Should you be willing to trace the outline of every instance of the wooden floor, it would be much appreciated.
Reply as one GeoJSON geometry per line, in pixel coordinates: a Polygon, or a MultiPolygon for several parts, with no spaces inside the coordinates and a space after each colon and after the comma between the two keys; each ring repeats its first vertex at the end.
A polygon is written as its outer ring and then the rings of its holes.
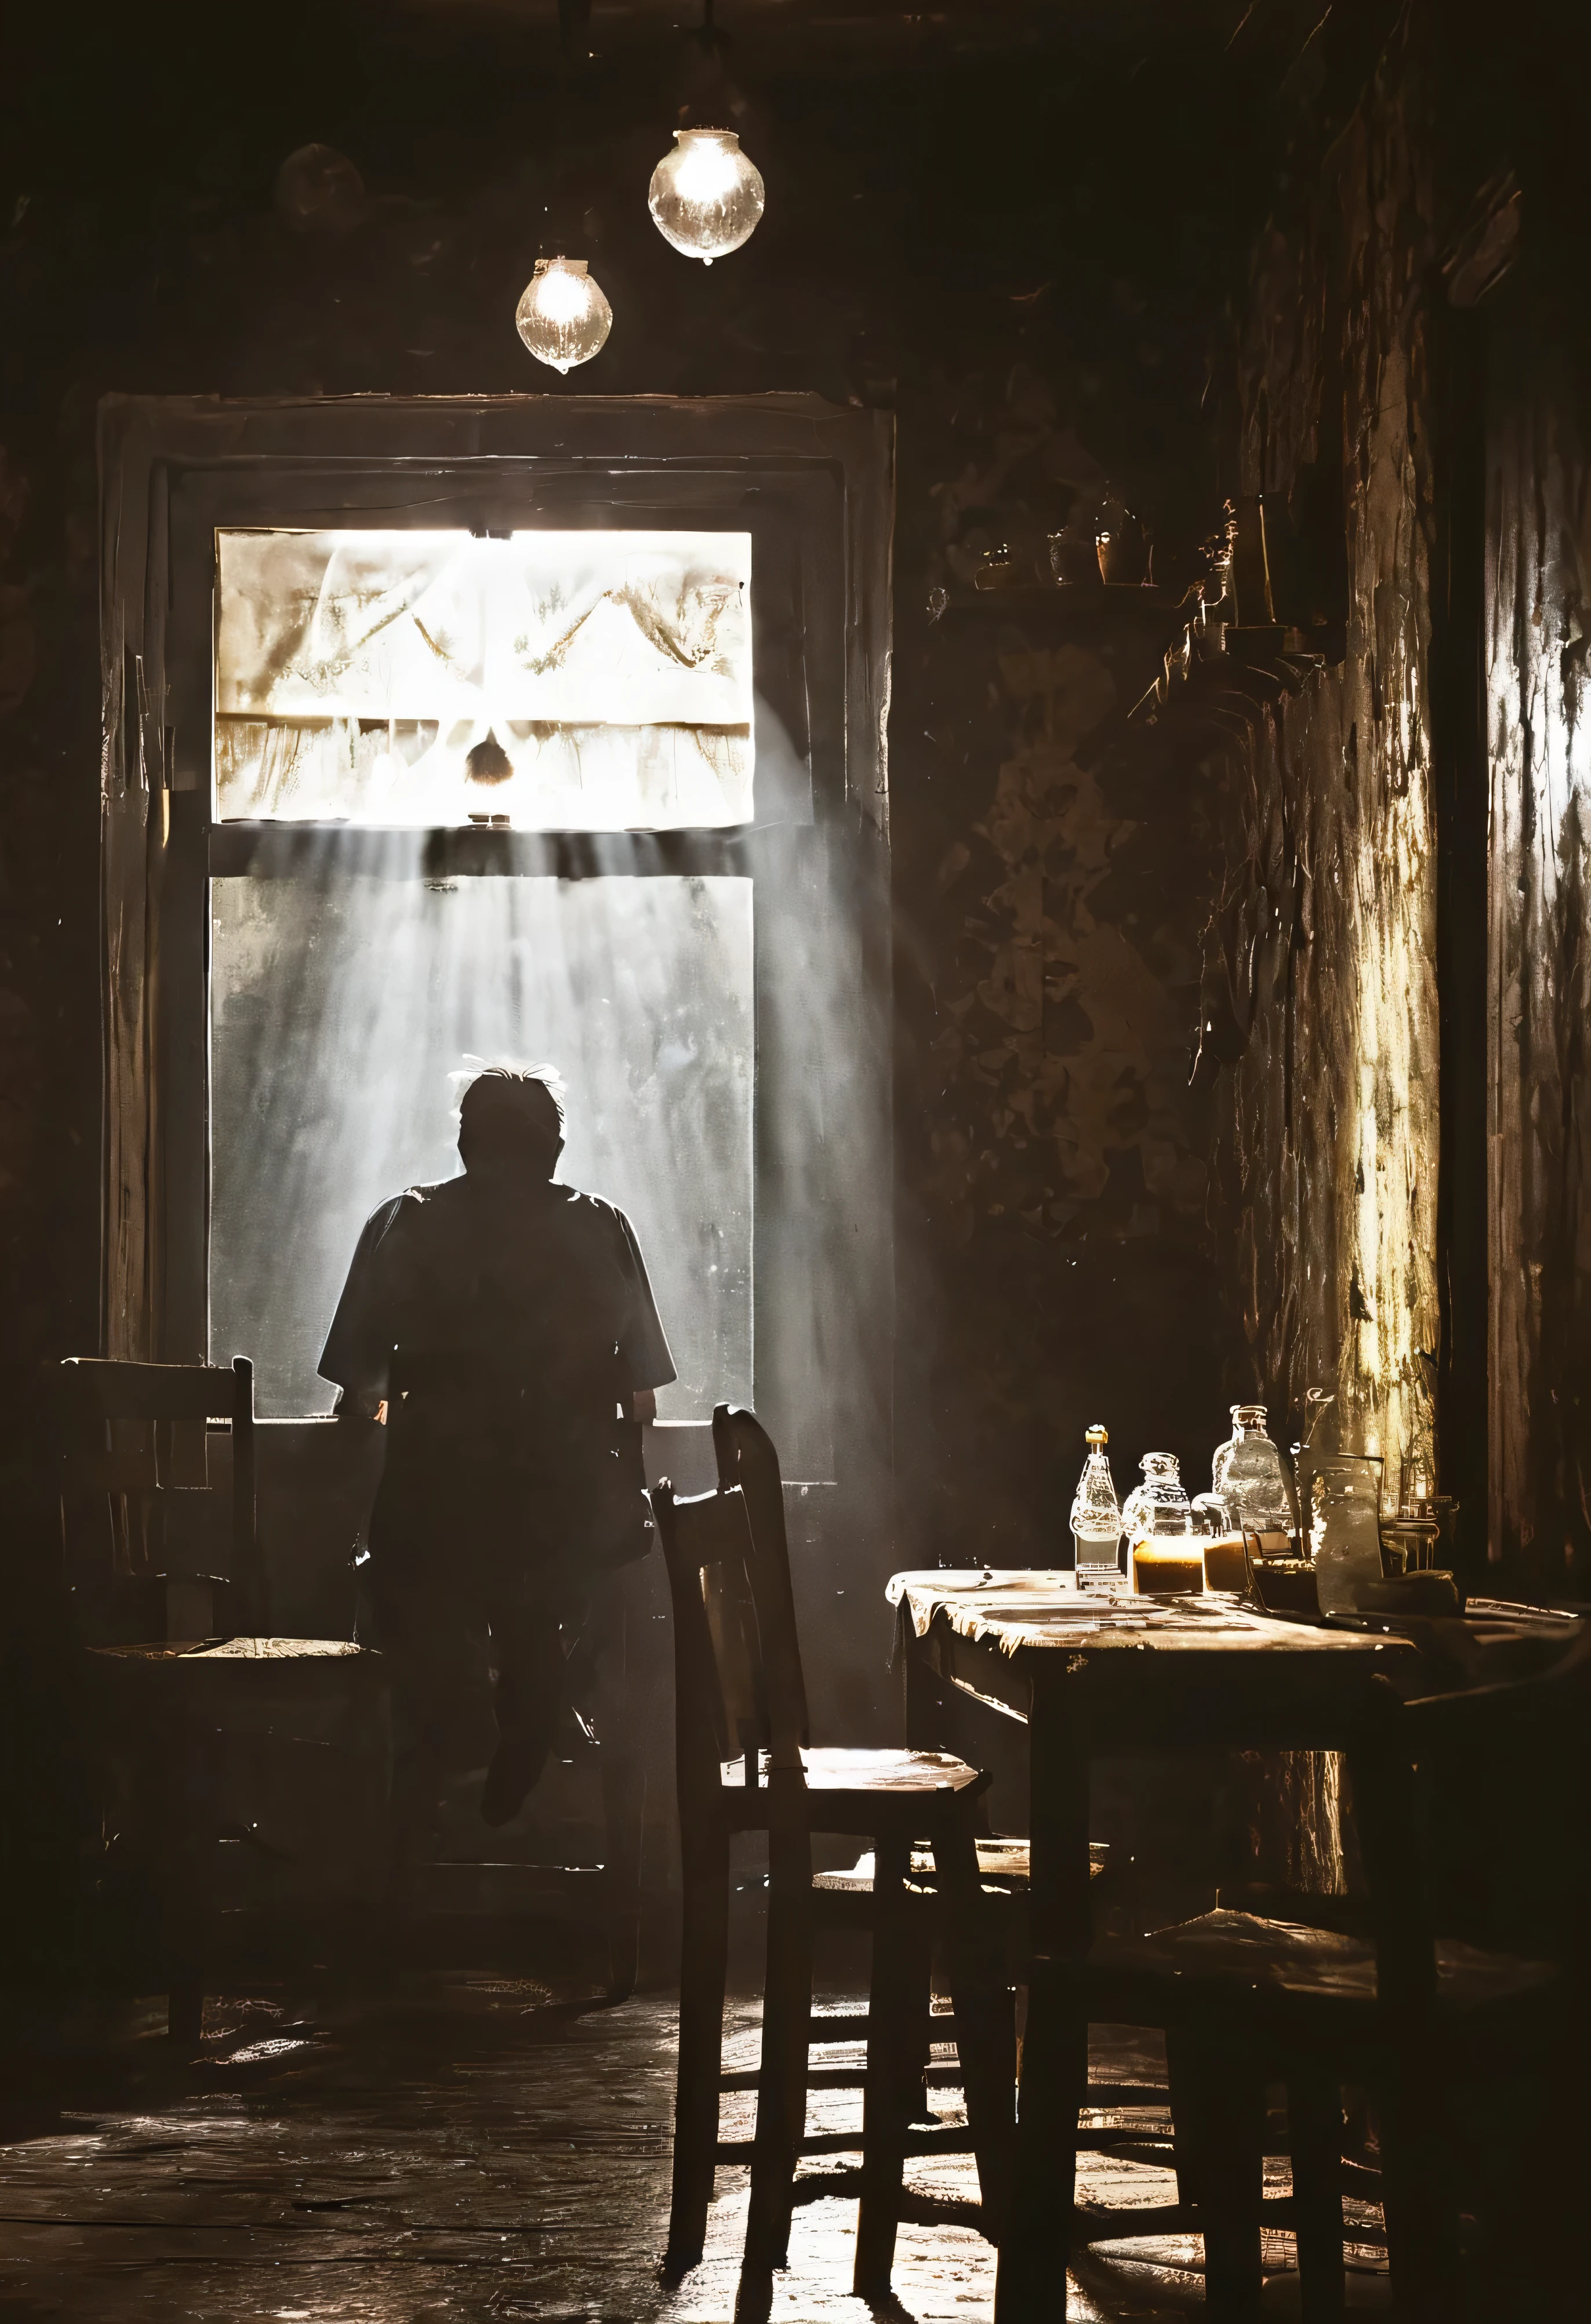
{"type": "MultiPolygon", "coordinates": [[[[413,1976],[352,1997],[274,1990],[210,2004],[202,2058],[173,2058],[155,2017],[44,2057],[14,2025],[0,2124],[0,2317],[133,2324],[495,2324],[523,2317],[568,2324],[729,2324],[746,2190],[743,2171],[724,2172],[704,2264],[671,2294],[657,2282],[667,2198],[674,2006],[670,1992],[648,1992],[612,2010],[586,1998],[574,1981],[413,1976]]],[[[994,2256],[977,2231],[970,2164],[942,2157],[916,2166],[897,2273],[897,2324],[975,2324],[991,2314],[994,2256]]],[[[1196,2241],[1091,2253],[1073,2284],[1072,2318],[1152,2320],[1198,2312],[1203,2301],[1196,2241]]],[[[774,2314],[793,2319],[866,2319],[849,2292],[854,2204],[821,2175],[806,2190],[774,2314]]],[[[1163,2164],[1092,2160],[1090,2190],[1110,2200],[1169,2200],[1163,2164]]],[[[1375,2251],[1356,2254],[1351,2309],[1386,2314],[1385,2281],[1375,2251]]],[[[1286,2237],[1269,2251],[1266,2314],[1297,2314],[1286,2237]]],[[[755,2062],[756,2005],[737,2003],[730,2064],[755,2062]]],[[[814,2126],[853,2120],[851,2093],[818,2094],[814,2126]]],[[[726,2135],[749,2117],[740,2098],[726,2100],[726,2135]]]]}

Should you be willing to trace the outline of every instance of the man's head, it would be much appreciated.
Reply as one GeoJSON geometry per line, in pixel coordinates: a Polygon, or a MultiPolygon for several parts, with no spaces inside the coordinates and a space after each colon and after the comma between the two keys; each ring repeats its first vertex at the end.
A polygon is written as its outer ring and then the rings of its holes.
{"type": "Polygon", "coordinates": [[[458,1148],[467,1173],[549,1179],[562,1150],[564,1118],[560,1085],[551,1068],[519,1069],[493,1066],[483,1071],[465,1089],[461,1102],[458,1148]]]}

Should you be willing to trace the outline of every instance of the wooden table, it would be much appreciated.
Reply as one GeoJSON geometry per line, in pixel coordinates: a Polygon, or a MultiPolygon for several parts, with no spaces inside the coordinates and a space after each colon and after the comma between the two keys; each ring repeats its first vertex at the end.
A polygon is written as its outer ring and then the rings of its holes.
{"type": "MultiPolygon", "coordinates": [[[[909,1742],[931,1742],[945,1689],[1025,1725],[1029,1741],[1032,1967],[1013,2200],[1001,2236],[996,2324],[1051,2324],[1067,2313],[1066,2264],[1081,2236],[1072,2209],[1079,2111],[1087,2101],[1089,2004],[1099,1997],[1090,1952],[1089,1771],[1093,1756],[1243,1749],[1356,1749],[1384,1675],[1407,1697],[1443,1684],[1432,1668],[1446,1659],[1472,1684],[1497,1657],[1538,1667],[1574,1642],[1579,1625],[1504,1609],[1469,1622],[1410,1624],[1413,1635],[1321,1628],[1252,1612],[1231,1599],[1092,1600],[1063,1587],[1070,1576],[985,1570],[897,1574],[888,1588],[900,1617],[909,1742]],[[1071,2224],[1057,2236],[1058,2205],[1071,2224]]],[[[1200,2226],[1177,2205],[1150,2232],[1200,2226]]],[[[1147,2230],[1150,2212],[1119,2214],[1137,2234],[1147,2230]]]]}
{"type": "Polygon", "coordinates": [[[1073,2203],[1077,2118],[1088,2084],[1086,1969],[1092,1934],[1089,1874],[1090,1760],[1107,1752],[1148,1754],[1244,1748],[1341,1748],[1350,1744],[1379,1677],[1404,1665],[1417,1651],[1403,1638],[1323,1629],[1251,1612],[1229,1598],[1094,1600],[1065,1587],[1070,1575],[985,1570],[897,1574],[888,1587],[899,1612],[906,1669],[908,1741],[920,1745],[937,1709],[933,1681],[1026,1725],[1029,1747],[1032,1965],[1012,2206],[1003,2229],[996,2305],[998,2324],[1035,2324],[1067,2314],[1065,2274],[1073,2233],[1053,2250],[1056,2202],[1073,2203]]]}
{"type": "Polygon", "coordinates": [[[1032,1949],[1053,1960],[1086,1955],[1091,1938],[1089,1868],[1089,1764],[1095,1755],[1243,1749],[1341,1749],[1349,1743],[1375,1680],[1409,1665],[1417,1650],[1403,1637],[1320,1628],[1254,1613],[1228,1598],[1099,1600],[1064,1590],[1067,1575],[986,1570],[901,1572],[888,1585],[898,1611],[906,1678],[907,1742],[921,1748],[933,1741],[934,1681],[1027,1726],[1029,1740],[1032,1949]]]}

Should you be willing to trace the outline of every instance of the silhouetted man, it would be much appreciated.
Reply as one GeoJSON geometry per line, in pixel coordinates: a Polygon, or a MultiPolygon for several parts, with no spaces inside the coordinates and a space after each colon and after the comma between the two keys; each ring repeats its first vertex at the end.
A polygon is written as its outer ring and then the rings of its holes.
{"type": "Polygon", "coordinates": [[[655,1416],[655,1389],[676,1377],[634,1233],[622,1212],[551,1179],[563,1145],[563,1108],[548,1074],[489,1068],[463,1095],[458,1143],[464,1176],[405,1192],[379,1207],[363,1229],[318,1369],[340,1388],[338,1414],[388,1420],[388,1452],[370,1529],[372,1598],[395,1681],[400,1788],[411,1811],[445,1767],[460,1678],[483,1625],[490,1629],[498,1674],[494,1701],[499,1737],[481,1805],[488,1823],[507,1822],[536,1784],[553,1741],[564,1699],[563,1628],[603,1628],[617,1572],[650,1545],[639,1425],[655,1416]]]}

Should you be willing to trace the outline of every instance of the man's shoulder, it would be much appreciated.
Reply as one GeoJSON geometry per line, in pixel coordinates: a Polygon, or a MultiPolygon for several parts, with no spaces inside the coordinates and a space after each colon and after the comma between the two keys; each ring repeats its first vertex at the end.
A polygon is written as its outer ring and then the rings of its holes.
{"type": "Polygon", "coordinates": [[[616,1206],[600,1194],[554,1181],[549,1191],[577,1214],[592,1213],[615,1219],[621,1214],[616,1206]]]}
{"type": "Polygon", "coordinates": [[[367,1219],[363,1231],[365,1239],[379,1240],[400,1222],[413,1219],[447,1195],[448,1188],[462,1181],[445,1181],[426,1185],[413,1185],[381,1203],[367,1219]]]}
{"type": "Polygon", "coordinates": [[[624,1232],[629,1225],[625,1213],[615,1204],[598,1194],[554,1182],[552,1191],[560,1198],[559,1213],[576,1228],[588,1227],[602,1231],[624,1232]]]}

